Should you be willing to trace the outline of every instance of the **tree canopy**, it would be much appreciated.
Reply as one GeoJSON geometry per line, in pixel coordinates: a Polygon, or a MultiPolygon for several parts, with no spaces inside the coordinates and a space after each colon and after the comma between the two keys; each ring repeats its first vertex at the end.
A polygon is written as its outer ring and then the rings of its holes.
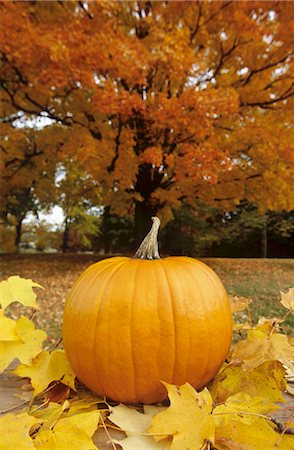
{"type": "Polygon", "coordinates": [[[198,1],[62,2],[0,2],[5,25],[2,37],[2,106],[3,162],[9,181],[5,189],[6,211],[10,197],[21,190],[31,176],[28,172],[33,160],[38,180],[48,180],[47,193],[54,188],[54,178],[46,172],[60,161],[77,161],[80,172],[87,173],[100,187],[101,202],[117,215],[134,215],[137,234],[142,234],[151,214],[157,213],[166,223],[182,201],[194,203],[198,199],[208,204],[229,208],[245,199],[256,204],[263,210],[288,210],[293,209],[293,121],[293,9],[291,2],[261,1],[198,1]],[[35,147],[31,145],[28,123],[40,119],[51,123],[44,130],[34,131],[40,142],[35,147]]]}

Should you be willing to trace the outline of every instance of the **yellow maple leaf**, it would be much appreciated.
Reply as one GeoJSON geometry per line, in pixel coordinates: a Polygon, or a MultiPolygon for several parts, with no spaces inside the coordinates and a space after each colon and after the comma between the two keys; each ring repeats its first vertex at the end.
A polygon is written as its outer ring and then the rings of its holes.
{"type": "Polygon", "coordinates": [[[171,447],[169,442],[165,442],[161,441],[157,443],[152,436],[140,435],[130,435],[126,438],[121,440],[113,439],[114,443],[122,447],[123,450],[137,450],[141,449],[152,450],[170,450],[171,447]]]}
{"type": "MultiPolygon", "coordinates": [[[[102,397],[93,397],[89,396],[84,399],[81,399],[70,403],[70,409],[68,412],[68,416],[70,416],[81,412],[85,410],[91,411],[97,409],[97,404],[102,402],[100,401],[104,401],[100,398],[102,397]]],[[[101,409],[100,412],[102,411],[101,409]]]]}
{"type": "Polygon", "coordinates": [[[45,407],[31,412],[30,414],[41,421],[42,423],[42,427],[46,428],[47,429],[51,428],[54,424],[60,418],[64,411],[68,409],[70,404],[68,400],[65,400],[63,404],[55,403],[56,402],[51,402],[45,407]]]}
{"type": "Polygon", "coordinates": [[[36,309],[40,309],[36,301],[36,295],[32,288],[35,287],[39,288],[43,288],[42,286],[35,282],[30,279],[25,279],[18,276],[12,276],[5,280],[0,282],[0,303],[4,309],[13,302],[17,301],[21,303],[25,306],[30,306],[36,309]]]}
{"type": "Polygon", "coordinates": [[[19,340],[19,338],[16,332],[16,321],[9,318],[4,315],[4,311],[0,308],[0,341],[15,341],[19,340]]]}
{"type": "Polygon", "coordinates": [[[289,289],[288,293],[280,292],[282,298],[281,303],[283,306],[292,311],[294,311],[294,287],[293,287],[289,289]]]}
{"type": "Polygon", "coordinates": [[[250,330],[246,339],[237,343],[232,353],[233,358],[232,362],[242,363],[242,368],[248,371],[252,370],[267,361],[272,361],[276,360],[290,365],[294,355],[294,348],[289,343],[286,335],[275,333],[269,336],[264,332],[257,330],[250,330]]]}
{"type": "Polygon", "coordinates": [[[173,438],[171,446],[171,450],[182,450],[187,447],[191,450],[200,450],[208,441],[213,443],[215,434],[215,425],[211,414],[210,403],[212,404],[212,400],[210,400],[210,395],[205,388],[200,394],[188,383],[179,387],[164,383],[168,391],[170,402],[170,406],[164,411],[155,416],[152,420],[148,432],[153,435],[156,440],[160,440],[168,436],[172,436],[173,438]]]}
{"type": "Polygon", "coordinates": [[[285,378],[285,369],[281,363],[277,361],[267,361],[249,372],[244,370],[239,366],[224,365],[213,381],[210,387],[210,391],[214,401],[216,403],[224,402],[228,397],[241,391],[253,396],[259,396],[268,398],[273,402],[283,402],[284,398],[281,391],[285,391],[287,384],[285,378]],[[266,378],[266,384],[264,381],[266,378]]]}
{"type": "Polygon", "coordinates": [[[156,442],[152,436],[147,436],[142,433],[146,433],[152,419],[155,415],[167,409],[163,407],[150,405],[143,405],[144,413],[141,413],[122,404],[110,408],[111,413],[109,419],[123,430],[127,434],[127,438],[115,442],[122,446],[123,450],[136,450],[140,448],[144,448],[152,450],[163,450],[171,448],[169,443],[156,442]]]}
{"type": "Polygon", "coordinates": [[[219,427],[228,425],[233,420],[238,421],[250,425],[260,418],[260,416],[276,410],[278,406],[274,404],[267,398],[258,396],[252,397],[244,392],[238,392],[238,393],[228,398],[224,404],[216,406],[213,412],[213,416],[216,426],[219,427]]]}
{"type": "Polygon", "coordinates": [[[21,364],[12,372],[22,377],[28,377],[31,379],[31,383],[34,388],[34,395],[38,394],[48,387],[49,384],[53,381],[60,381],[64,384],[75,390],[75,385],[74,383],[75,375],[66,357],[64,350],[56,350],[50,353],[46,351],[44,351],[38,354],[33,360],[30,365],[21,364]]]}
{"type": "Polygon", "coordinates": [[[267,334],[268,335],[270,335],[279,331],[279,326],[282,321],[281,319],[275,318],[268,319],[264,317],[260,317],[257,324],[254,328],[256,330],[261,331],[267,334]]]}
{"type": "Polygon", "coordinates": [[[252,329],[252,324],[251,324],[248,322],[242,323],[238,323],[234,321],[233,324],[233,330],[237,332],[246,331],[252,329]]]}
{"type": "Polygon", "coordinates": [[[264,419],[260,418],[260,419],[249,425],[239,421],[232,420],[228,422],[228,424],[222,427],[217,427],[214,447],[218,450],[272,450],[276,449],[283,450],[290,450],[294,448],[294,436],[281,435],[274,430],[271,424],[264,419]]]}
{"type": "Polygon", "coordinates": [[[14,415],[15,414],[8,413],[0,418],[0,434],[1,438],[0,443],[0,450],[14,450],[18,449],[25,450],[34,450],[34,443],[32,439],[29,434],[30,428],[41,421],[25,413],[18,414],[14,415]]]}
{"type": "Polygon", "coordinates": [[[51,429],[44,430],[37,434],[34,442],[36,449],[43,450],[69,450],[67,449],[76,450],[92,450],[97,449],[91,438],[97,428],[99,420],[100,414],[98,410],[74,415],[70,417],[66,417],[59,420],[57,422],[51,429]]]}
{"type": "Polygon", "coordinates": [[[250,298],[234,296],[230,296],[231,309],[233,313],[238,312],[245,310],[252,301],[250,298]]]}
{"type": "Polygon", "coordinates": [[[118,405],[110,408],[111,413],[109,417],[111,421],[122,429],[126,434],[135,433],[144,433],[148,428],[153,417],[157,414],[161,412],[167,408],[157,406],[147,405],[144,406],[144,414],[134,409],[132,409],[123,404],[118,405]]]}
{"type": "Polygon", "coordinates": [[[4,341],[0,342],[0,373],[4,371],[15,358],[19,359],[19,361],[25,364],[29,364],[35,356],[39,354],[42,350],[42,343],[47,338],[47,334],[42,330],[36,329],[32,321],[23,316],[15,322],[15,332],[17,336],[17,340],[4,341]]]}

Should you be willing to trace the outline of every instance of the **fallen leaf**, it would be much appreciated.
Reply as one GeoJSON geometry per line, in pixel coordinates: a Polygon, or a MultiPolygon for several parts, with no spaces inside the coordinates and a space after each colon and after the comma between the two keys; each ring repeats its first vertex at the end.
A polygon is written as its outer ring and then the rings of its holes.
{"type": "Polygon", "coordinates": [[[170,442],[165,442],[161,441],[157,443],[152,436],[138,435],[131,435],[126,438],[121,440],[111,439],[114,443],[119,445],[125,450],[137,450],[141,449],[152,450],[170,450],[171,446],[170,442]]]}
{"type": "Polygon", "coordinates": [[[156,406],[148,405],[144,405],[144,413],[142,413],[133,408],[128,407],[124,404],[120,404],[109,409],[111,413],[109,417],[111,421],[122,429],[126,434],[135,433],[142,433],[146,432],[150,424],[152,418],[157,414],[161,412],[167,408],[156,406]]]}
{"type": "Polygon", "coordinates": [[[272,450],[276,449],[281,450],[290,450],[294,448],[294,436],[281,435],[274,430],[271,424],[264,419],[260,419],[248,425],[239,421],[231,420],[225,427],[216,427],[216,435],[214,447],[218,450],[272,450]]]}
{"type": "Polygon", "coordinates": [[[282,298],[281,303],[284,307],[292,311],[294,311],[294,287],[293,287],[289,289],[288,293],[280,292],[282,298]]]}
{"type": "Polygon", "coordinates": [[[51,429],[41,431],[37,435],[34,441],[36,449],[49,450],[93,450],[97,449],[91,438],[97,428],[99,420],[100,414],[98,410],[79,414],[70,417],[66,417],[59,420],[57,422],[51,429]]]}
{"type": "Polygon", "coordinates": [[[285,369],[281,363],[277,361],[267,361],[249,372],[244,370],[239,366],[224,365],[218,373],[209,388],[212,396],[215,403],[220,403],[225,401],[228,397],[241,391],[253,396],[259,396],[268,398],[273,402],[283,402],[284,398],[281,391],[285,391],[286,387],[285,373],[285,369]]]}
{"type": "Polygon", "coordinates": [[[279,331],[279,326],[282,321],[281,319],[275,318],[268,319],[264,317],[261,317],[258,321],[257,325],[253,328],[256,330],[261,331],[267,334],[268,336],[279,331]]]}
{"type": "Polygon", "coordinates": [[[245,297],[231,296],[230,297],[231,309],[233,313],[240,312],[246,309],[247,309],[248,305],[253,301],[250,299],[245,297]]]}
{"type": "Polygon", "coordinates": [[[32,288],[36,287],[39,288],[43,288],[42,286],[35,282],[30,279],[26,279],[22,278],[18,276],[12,276],[5,280],[0,282],[0,303],[4,309],[13,302],[17,301],[25,306],[30,306],[36,309],[40,309],[36,301],[36,295],[32,288]]]}
{"type": "Polygon", "coordinates": [[[264,397],[253,397],[243,392],[238,392],[238,393],[228,398],[224,404],[216,406],[213,412],[213,417],[217,427],[222,427],[228,425],[232,420],[241,422],[249,425],[260,419],[260,415],[264,415],[279,408],[268,399],[264,397]]]}
{"type": "Polygon", "coordinates": [[[150,449],[151,450],[165,450],[170,448],[170,443],[159,443],[155,441],[153,437],[147,435],[147,430],[150,425],[151,419],[157,414],[166,409],[166,408],[158,406],[146,405],[143,408],[144,412],[142,413],[134,409],[121,404],[110,408],[111,413],[109,418],[113,423],[121,428],[127,435],[125,439],[117,441],[113,440],[117,444],[121,445],[124,450],[150,449]]]}
{"type": "Polygon", "coordinates": [[[60,419],[63,413],[68,409],[70,405],[68,400],[65,400],[63,404],[59,404],[54,402],[50,402],[50,403],[45,405],[45,407],[31,411],[30,414],[41,421],[43,425],[44,428],[47,429],[51,428],[54,424],[56,422],[60,419]]]}
{"type": "Polygon", "coordinates": [[[12,372],[22,377],[29,377],[34,388],[34,395],[38,394],[48,387],[51,382],[56,381],[62,381],[63,384],[70,387],[71,389],[75,390],[75,385],[74,383],[75,375],[66,357],[64,350],[55,350],[51,353],[44,351],[40,353],[35,357],[30,365],[21,364],[12,372]]]}
{"type": "Polygon", "coordinates": [[[274,361],[276,360],[291,365],[291,362],[294,356],[294,348],[289,343],[286,335],[275,333],[269,336],[264,332],[257,330],[250,330],[248,333],[247,338],[237,343],[232,353],[232,363],[242,363],[242,368],[247,371],[249,371],[254,369],[267,361],[274,361]]]}
{"type": "Polygon", "coordinates": [[[48,391],[46,392],[45,397],[49,402],[53,402],[58,403],[62,402],[68,398],[70,393],[70,387],[65,385],[61,382],[55,384],[55,382],[51,382],[48,387],[48,391]]]}
{"type": "Polygon", "coordinates": [[[0,342],[0,352],[1,356],[0,365],[0,373],[4,371],[15,358],[19,359],[19,361],[25,364],[30,364],[33,358],[42,351],[42,344],[48,336],[43,330],[36,329],[32,321],[25,317],[22,317],[15,322],[15,332],[18,338],[18,340],[0,342]]]}
{"type": "Polygon", "coordinates": [[[16,321],[9,318],[4,315],[4,311],[0,308],[0,341],[16,341],[20,340],[16,332],[16,321]]]}
{"type": "Polygon", "coordinates": [[[14,414],[8,413],[0,418],[0,434],[1,438],[0,443],[0,450],[14,450],[18,449],[25,450],[34,450],[34,443],[29,433],[31,427],[40,422],[37,419],[27,414],[28,413],[14,414]]]}
{"type": "Polygon", "coordinates": [[[150,434],[152,434],[156,440],[160,440],[170,436],[173,438],[171,446],[171,450],[181,450],[185,449],[196,450],[200,450],[207,441],[214,443],[215,427],[209,406],[212,401],[208,400],[210,396],[206,387],[202,392],[198,393],[192,386],[187,383],[179,387],[164,383],[168,391],[170,402],[170,406],[165,410],[154,417],[148,430],[150,434]]]}

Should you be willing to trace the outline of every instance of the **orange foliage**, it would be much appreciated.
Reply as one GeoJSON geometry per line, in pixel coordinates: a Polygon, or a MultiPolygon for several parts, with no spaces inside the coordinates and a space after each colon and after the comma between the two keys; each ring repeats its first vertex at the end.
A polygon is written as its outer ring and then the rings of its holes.
{"type": "MultiPolygon", "coordinates": [[[[1,2],[5,26],[2,38],[3,109],[6,122],[5,134],[13,136],[14,145],[4,151],[4,164],[9,171],[11,158],[22,158],[24,130],[14,129],[16,113],[23,111],[28,117],[45,115],[59,124],[63,142],[62,155],[54,150],[57,144],[53,141],[46,158],[38,157],[38,168],[50,160],[75,157],[82,167],[101,183],[105,204],[110,204],[121,214],[133,212],[135,207],[155,212],[162,211],[162,217],[170,218],[172,209],[184,198],[201,198],[210,203],[217,202],[227,208],[244,198],[271,209],[293,209],[294,201],[290,186],[293,179],[293,138],[290,124],[293,119],[293,90],[291,72],[293,65],[293,10],[289,2],[264,1],[172,2],[53,2],[1,2]]],[[[22,166],[7,187],[8,192],[24,184],[28,175],[22,166]]]]}

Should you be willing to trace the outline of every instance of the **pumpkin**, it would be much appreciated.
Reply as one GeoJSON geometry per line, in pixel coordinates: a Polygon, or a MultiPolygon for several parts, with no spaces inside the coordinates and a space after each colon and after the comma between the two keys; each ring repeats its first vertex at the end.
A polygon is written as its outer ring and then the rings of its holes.
{"type": "Polygon", "coordinates": [[[77,279],[66,301],[63,324],[63,336],[65,352],[78,378],[89,388],[98,394],[119,402],[130,403],[151,403],[161,401],[166,398],[166,391],[161,381],[179,385],[188,382],[197,389],[205,385],[215,376],[226,357],[231,343],[232,321],[229,301],[223,285],[213,270],[198,260],[188,257],[169,257],[160,259],[158,252],[157,235],[160,222],[155,216],[152,228],[133,258],[123,257],[112,257],[93,264],[77,279]]]}

